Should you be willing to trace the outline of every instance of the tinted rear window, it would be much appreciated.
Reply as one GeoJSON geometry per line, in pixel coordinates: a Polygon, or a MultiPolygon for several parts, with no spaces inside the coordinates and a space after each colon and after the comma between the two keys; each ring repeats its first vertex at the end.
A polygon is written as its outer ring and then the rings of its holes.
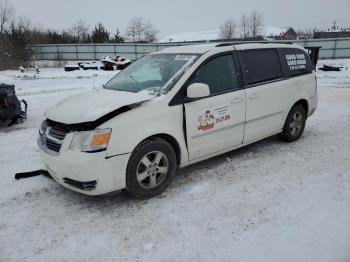
{"type": "Polygon", "coordinates": [[[241,54],[243,60],[245,77],[248,85],[269,81],[277,79],[282,78],[282,73],[281,66],[277,50],[273,49],[261,49],[257,50],[250,50],[242,51],[241,54]]]}
{"type": "Polygon", "coordinates": [[[281,60],[283,71],[286,76],[294,76],[298,75],[312,72],[313,66],[310,58],[308,54],[302,50],[301,49],[289,48],[284,48],[282,49],[278,49],[280,50],[281,60]]]}

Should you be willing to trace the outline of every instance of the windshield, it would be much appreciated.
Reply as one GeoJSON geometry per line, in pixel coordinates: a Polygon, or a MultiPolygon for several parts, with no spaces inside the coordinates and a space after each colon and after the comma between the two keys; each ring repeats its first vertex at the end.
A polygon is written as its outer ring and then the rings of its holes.
{"type": "Polygon", "coordinates": [[[199,55],[187,54],[155,54],[151,55],[147,55],[141,58],[122,71],[110,80],[103,88],[120,91],[135,92],[133,93],[144,92],[154,95],[160,95],[165,93],[170,90],[179,79],[196,60],[199,55]]]}

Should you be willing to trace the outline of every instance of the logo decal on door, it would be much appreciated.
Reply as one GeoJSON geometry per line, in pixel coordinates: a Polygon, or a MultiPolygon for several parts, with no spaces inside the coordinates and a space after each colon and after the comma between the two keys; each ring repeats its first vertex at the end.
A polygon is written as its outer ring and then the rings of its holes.
{"type": "Polygon", "coordinates": [[[230,105],[224,105],[224,106],[217,108],[204,110],[204,113],[201,113],[198,117],[198,122],[197,124],[199,133],[200,132],[204,132],[212,129],[221,128],[226,126],[226,122],[231,119],[230,110],[230,105]]]}
{"type": "Polygon", "coordinates": [[[212,115],[210,110],[207,110],[206,112],[198,117],[198,130],[201,131],[201,130],[204,131],[214,128],[215,124],[214,116],[212,115]]]}

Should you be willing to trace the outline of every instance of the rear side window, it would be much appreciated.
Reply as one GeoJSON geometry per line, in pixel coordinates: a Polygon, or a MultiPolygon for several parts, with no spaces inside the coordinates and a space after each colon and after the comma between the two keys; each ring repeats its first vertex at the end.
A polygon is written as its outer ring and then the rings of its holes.
{"type": "Polygon", "coordinates": [[[201,66],[199,70],[195,74],[193,78],[191,79],[190,84],[195,83],[204,83],[208,85],[210,89],[210,94],[217,94],[234,90],[239,88],[237,74],[232,55],[226,55],[218,57],[211,60],[207,63],[201,66]]]}
{"type": "Polygon", "coordinates": [[[313,66],[310,58],[308,54],[302,50],[301,49],[291,48],[282,48],[284,49],[279,49],[280,51],[281,61],[284,74],[288,77],[293,76],[301,75],[302,74],[311,73],[313,69],[313,66]]]}
{"type": "Polygon", "coordinates": [[[260,83],[277,79],[282,78],[282,73],[281,66],[277,50],[273,49],[261,49],[257,50],[247,50],[241,52],[241,56],[243,60],[245,78],[248,85],[260,83]]]}

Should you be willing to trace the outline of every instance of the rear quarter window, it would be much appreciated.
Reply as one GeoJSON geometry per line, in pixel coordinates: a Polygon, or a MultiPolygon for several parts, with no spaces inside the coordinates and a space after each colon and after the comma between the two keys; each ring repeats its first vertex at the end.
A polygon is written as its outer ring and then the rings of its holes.
{"type": "Polygon", "coordinates": [[[283,49],[279,49],[282,67],[284,75],[288,77],[300,75],[310,73],[312,72],[313,66],[310,58],[308,54],[302,50],[301,49],[291,48],[281,48],[283,49]]]}
{"type": "Polygon", "coordinates": [[[282,78],[283,76],[279,56],[277,50],[273,49],[254,49],[250,50],[240,51],[241,58],[243,62],[244,73],[247,85],[251,85],[271,81],[282,78]]]}

